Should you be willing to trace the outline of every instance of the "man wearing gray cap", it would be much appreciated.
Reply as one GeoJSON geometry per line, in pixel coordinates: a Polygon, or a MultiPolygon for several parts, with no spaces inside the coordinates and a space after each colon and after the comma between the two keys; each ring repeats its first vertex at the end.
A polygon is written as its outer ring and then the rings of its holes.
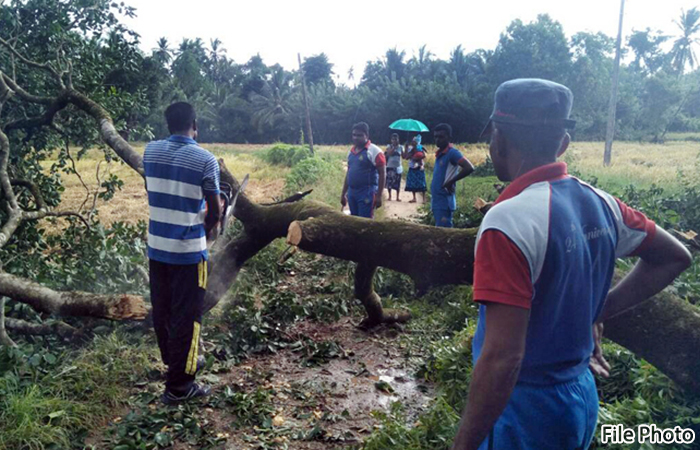
{"type": "Polygon", "coordinates": [[[571,450],[588,448],[595,432],[599,400],[592,372],[606,377],[609,368],[598,346],[603,322],[659,292],[691,264],[690,254],[683,245],[644,216],[608,194],[567,175],[567,164],[555,162],[566,150],[571,136],[566,132],[576,124],[569,117],[573,100],[572,92],[563,85],[540,79],[519,79],[504,83],[496,90],[494,110],[482,135],[490,136],[490,154],[498,179],[511,182],[484,218],[477,237],[474,274],[473,299],[480,303],[479,320],[473,343],[474,367],[468,400],[453,447],[460,450],[493,449],[571,450]],[[635,255],[641,257],[634,270],[615,287],[610,289],[616,258],[635,255]]]}

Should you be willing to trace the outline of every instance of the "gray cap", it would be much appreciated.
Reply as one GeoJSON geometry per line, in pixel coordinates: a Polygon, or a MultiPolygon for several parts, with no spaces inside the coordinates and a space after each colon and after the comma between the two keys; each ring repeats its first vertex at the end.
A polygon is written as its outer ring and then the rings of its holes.
{"type": "Polygon", "coordinates": [[[569,119],[573,101],[573,95],[569,88],[560,84],[550,81],[541,79],[523,79],[509,80],[501,84],[496,91],[495,96],[494,108],[488,123],[481,133],[480,138],[490,133],[491,122],[505,123],[536,127],[553,127],[569,129],[574,129],[576,121],[569,119]]]}

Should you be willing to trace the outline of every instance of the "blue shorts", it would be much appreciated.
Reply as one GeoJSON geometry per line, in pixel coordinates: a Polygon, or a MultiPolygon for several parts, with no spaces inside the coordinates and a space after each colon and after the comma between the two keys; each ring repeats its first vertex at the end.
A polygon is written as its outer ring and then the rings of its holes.
{"type": "Polygon", "coordinates": [[[435,221],[437,227],[441,227],[452,228],[453,226],[453,211],[449,209],[434,209],[432,210],[435,221]]]}
{"type": "Polygon", "coordinates": [[[368,218],[373,218],[373,214],[375,207],[374,197],[378,187],[370,187],[365,189],[349,189],[347,195],[348,204],[351,214],[350,215],[368,218]]]}
{"type": "Polygon", "coordinates": [[[517,384],[504,411],[496,423],[491,434],[480,446],[478,450],[587,450],[595,434],[598,412],[598,397],[594,379],[589,369],[570,382],[547,386],[517,384]]]}

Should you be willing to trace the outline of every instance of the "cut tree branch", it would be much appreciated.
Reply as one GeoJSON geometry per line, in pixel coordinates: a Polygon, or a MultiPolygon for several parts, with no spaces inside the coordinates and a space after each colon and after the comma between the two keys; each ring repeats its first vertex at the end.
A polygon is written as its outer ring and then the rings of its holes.
{"type": "Polygon", "coordinates": [[[7,317],[6,319],[6,328],[14,333],[17,333],[25,335],[52,335],[56,334],[60,336],[71,336],[77,334],[79,331],[75,328],[61,321],[55,321],[47,323],[36,324],[22,320],[7,317]]]}
{"type": "Polygon", "coordinates": [[[37,311],[62,316],[76,316],[95,317],[116,320],[133,319],[140,320],[146,318],[148,311],[142,296],[122,294],[106,295],[77,291],[56,291],[34,282],[6,273],[0,272],[0,294],[29,305],[37,311]]]}

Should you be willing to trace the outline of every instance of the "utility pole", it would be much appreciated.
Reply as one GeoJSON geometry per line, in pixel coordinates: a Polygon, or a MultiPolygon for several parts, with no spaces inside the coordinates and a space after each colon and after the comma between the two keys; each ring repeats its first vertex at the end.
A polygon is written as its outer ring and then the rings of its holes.
{"type": "Polygon", "coordinates": [[[311,154],[314,155],[314,149],[312,129],[311,124],[310,113],[305,80],[304,70],[302,64],[300,53],[298,53],[299,70],[300,70],[302,85],[303,98],[305,106],[306,120],[306,132],[311,154]]]}
{"type": "Polygon", "coordinates": [[[623,25],[624,9],[625,0],[621,0],[620,7],[619,27],[616,45],[616,53],[614,62],[611,93],[609,106],[604,159],[604,165],[609,166],[611,162],[611,156],[615,127],[615,120],[617,101],[621,52],[622,30],[623,25]]]}

